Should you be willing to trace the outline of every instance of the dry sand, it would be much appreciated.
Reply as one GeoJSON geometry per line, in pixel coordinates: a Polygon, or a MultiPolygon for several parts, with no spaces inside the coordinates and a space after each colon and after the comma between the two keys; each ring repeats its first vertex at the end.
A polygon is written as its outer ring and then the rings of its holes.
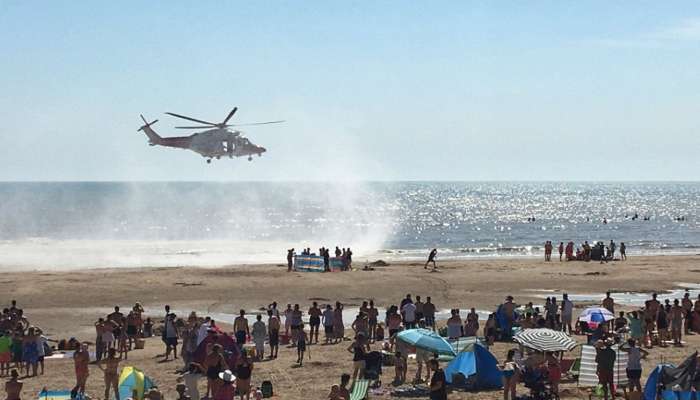
{"type": "MultiPolygon", "coordinates": [[[[514,295],[518,304],[530,301],[542,303],[542,290],[564,291],[571,293],[602,293],[607,290],[644,292],[670,290],[678,287],[679,282],[700,283],[700,256],[633,257],[628,261],[605,264],[577,262],[546,262],[530,259],[476,260],[440,262],[440,272],[427,272],[421,263],[396,263],[370,271],[355,271],[343,273],[288,273],[283,265],[239,265],[205,269],[184,267],[180,268],[109,269],[68,272],[6,272],[0,278],[0,301],[4,304],[15,298],[33,324],[42,327],[53,339],[75,337],[93,341],[93,321],[107,313],[112,306],[120,305],[126,310],[138,300],[143,304],[148,315],[161,316],[164,304],[170,304],[175,310],[233,314],[242,307],[252,313],[276,299],[279,304],[298,303],[306,310],[313,299],[321,303],[340,301],[349,309],[356,308],[363,299],[374,299],[380,308],[396,304],[408,293],[431,297],[438,308],[470,308],[492,310],[508,294],[514,295]]],[[[324,399],[331,383],[337,382],[341,373],[350,371],[351,361],[346,344],[333,346],[311,346],[311,359],[301,368],[294,368],[295,349],[281,348],[279,360],[256,363],[253,375],[253,386],[267,379],[272,380],[278,398],[291,400],[324,399]]],[[[175,398],[174,387],[180,360],[160,364],[157,355],[164,352],[159,338],[147,339],[146,349],[130,352],[128,364],[142,369],[156,381],[169,399],[175,398]]],[[[25,380],[23,398],[34,398],[42,387],[61,389],[72,387],[74,380],[72,361],[53,361],[46,361],[46,375],[25,380]]],[[[668,361],[679,361],[700,346],[700,335],[686,337],[686,348],[653,349],[645,365],[645,374],[663,358],[668,361]]],[[[88,391],[94,398],[102,398],[103,387],[101,371],[92,365],[88,391]]],[[[465,393],[452,392],[449,399],[501,399],[500,392],[465,393]]],[[[563,397],[578,398],[588,397],[572,383],[564,383],[563,397]]],[[[499,343],[491,349],[500,361],[512,344],[499,343]]],[[[394,368],[385,368],[384,383],[390,383],[394,368]]],[[[415,372],[415,365],[409,362],[409,377],[415,372]]]]}

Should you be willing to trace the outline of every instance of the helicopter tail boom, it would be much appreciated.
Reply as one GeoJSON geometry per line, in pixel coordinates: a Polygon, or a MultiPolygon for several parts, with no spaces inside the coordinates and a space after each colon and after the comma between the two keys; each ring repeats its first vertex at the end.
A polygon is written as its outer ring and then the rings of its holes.
{"type": "Polygon", "coordinates": [[[152,145],[156,145],[162,142],[163,138],[156,133],[150,126],[154,124],[159,120],[155,120],[149,123],[145,119],[142,114],[140,118],[144,121],[144,125],[139,128],[138,131],[142,131],[146,134],[149,139],[149,143],[152,145]]]}

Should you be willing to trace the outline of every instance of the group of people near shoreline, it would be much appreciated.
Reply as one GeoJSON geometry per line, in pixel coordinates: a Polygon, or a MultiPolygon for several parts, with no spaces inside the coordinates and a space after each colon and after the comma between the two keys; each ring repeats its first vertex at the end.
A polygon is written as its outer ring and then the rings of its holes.
{"type": "MultiPolygon", "coordinates": [[[[619,253],[619,260],[623,261],[627,260],[626,246],[624,242],[621,242],[618,248],[614,240],[610,240],[609,246],[600,241],[591,246],[587,240],[574,250],[575,245],[573,241],[569,241],[565,246],[564,242],[560,242],[557,249],[559,254],[559,261],[583,261],[600,260],[601,263],[615,260],[616,249],[619,253]]],[[[544,245],[544,258],[546,262],[550,262],[554,248],[552,241],[546,241],[544,245]]]]}
{"type": "MultiPolygon", "coordinates": [[[[330,249],[324,247],[320,247],[317,255],[311,248],[304,248],[299,255],[302,256],[315,256],[323,258],[324,267],[324,271],[330,271],[330,260],[331,256],[330,249]]],[[[352,265],[352,257],[353,253],[350,247],[341,249],[336,245],[334,252],[335,258],[340,259],[344,270],[349,270],[352,265]]],[[[295,248],[287,249],[286,261],[287,260],[288,273],[289,272],[293,271],[295,262],[296,253],[295,248]]]]}

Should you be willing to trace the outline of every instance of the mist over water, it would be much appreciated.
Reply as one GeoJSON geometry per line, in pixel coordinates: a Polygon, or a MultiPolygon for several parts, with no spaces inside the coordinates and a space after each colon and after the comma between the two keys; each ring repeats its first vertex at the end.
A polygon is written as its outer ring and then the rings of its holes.
{"type": "Polygon", "coordinates": [[[64,268],[199,265],[208,266],[247,262],[284,262],[286,248],[351,246],[357,258],[423,258],[430,247],[439,247],[441,257],[499,257],[539,255],[544,240],[581,242],[612,239],[626,242],[630,253],[698,253],[700,248],[700,227],[697,215],[700,205],[700,183],[627,183],[623,184],[398,182],[392,183],[357,182],[329,183],[4,183],[0,184],[0,268],[64,268]]]}

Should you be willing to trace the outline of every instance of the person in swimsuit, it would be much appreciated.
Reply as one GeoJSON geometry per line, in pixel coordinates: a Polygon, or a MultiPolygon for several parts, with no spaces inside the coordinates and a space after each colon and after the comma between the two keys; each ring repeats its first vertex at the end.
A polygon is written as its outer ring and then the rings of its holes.
{"type": "Polygon", "coordinates": [[[98,362],[97,366],[104,371],[105,390],[104,399],[109,399],[110,387],[113,388],[116,400],[120,399],[119,395],[118,384],[119,377],[118,372],[118,368],[121,357],[116,357],[116,349],[112,348],[108,350],[108,357],[98,362]]]}
{"type": "Polygon", "coordinates": [[[20,396],[23,386],[23,382],[19,380],[19,374],[16,369],[12,369],[10,373],[10,378],[5,384],[6,400],[20,400],[20,396]]]}
{"type": "Polygon", "coordinates": [[[342,311],[343,313],[343,306],[340,302],[336,302],[336,307],[334,311],[333,326],[333,333],[335,338],[335,342],[338,343],[342,342],[344,338],[344,334],[345,330],[344,325],[342,311]]]}
{"type": "Polygon", "coordinates": [[[304,330],[304,326],[302,323],[299,328],[298,336],[296,345],[297,349],[297,353],[298,357],[297,362],[301,367],[303,364],[303,360],[306,349],[307,341],[307,336],[304,330]]]}
{"type": "Polygon", "coordinates": [[[299,307],[299,304],[295,304],[291,314],[291,325],[290,325],[292,337],[291,340],[293,346],[297,346],[296,345],[300,332],[300,328],[302,324],[302,318],[303,314],[299,307]]]}
{"type": "Polygon", "coordinates": [[[374,304],[374,300],[369,300],[369,306],[367,310],[367,315],[368,321],[367,319],[369,333],[369,337],[370,341],[374,342],[375,338],[378,321],[378,311],[374,304]]]}
{"type": "Polygon", "coordinates": [[[240,350],[243,346],[246,342],[246,338],[251,335],[250,334],[249,326],[247,318],[245,316],[245,310],[241,309],[239,312],[239,316],[235,318],[233,325],[235,337],[240,350]]]}
{"type": "Polygon", "coordinates": [[[518,367],[514,360],[515,350],[512,349],[508,351],[506,360],[503,365],[501,369],[503,374],[503,400],[515,400],[516,396],[516,390],[518,378],[518,367]]]}
{"type": "Polygon", "coordinates": [[[35,328],[31,327],[27,331],[27,335],[24,336],[22,342],[22,361],[25,362],[25,367],[27,375],[28,376],[37,376],[38,365],[39,357],[38,345],[37,345],[35,328]],[[30,375],[30,366],[32,371],[30,375]]]}
{"type": "Polygon", "coordinates": [[[280,322],[279,317],[274,314],[273,310],[268,310],[268,331],[269,343],[271,352],[270,354],[270,358],[277,358],[278,351],[279,345],[279,340],[280,322]]]}
{"type": "Polygon", "coordinates": [[[334,312],[330,304],[328,304],[322,314],[322,321],[324,328],[325,344],[329,344],[334,338],[333,332],[334,312]]]}
{"type": "Polygon", "coordinates": [[[206,371],[207,379],[207,389],[205,397],[212,397],[216,394],[220,387],[219,374],[229,368],[222,354],[222,346],[218,344],[213,344],[211,351],[206,357],[204,361],[203,366],[206,371]]]}
{"type": "Polygon", "coordinates": [[[310,329],[309,338],[309,342],[315,341],[315,343],[318,343],[319,328],[321,323],[321,311],[318,306],[317,302],[314,301],[311,307],[308,312],[309,316],[309,321],[310,329]]]}
{"type": "Polygon", "coordinates": [[[253,365],[245,354],[244,352],[240,361],[236,369],[236,377],[237,379],[236,384],[239,395],[241,400],[249,400],[250,392],[250,385],[253,367],[253,365]]]}
{"type": "Polygon", "coordinates": [[[79,350],[75,351],[73,355],[76,378],[76,385],[71,392],[71,397],[74,398],[79,394],[84,394],[86,384],[89,374],[89,370],[88,366],[90,362],[90,358],[87,343],[79,344],[79,350]]]}
{"type": "Polygon", "coordinates": [[[126,333],[128,340],[128,350],[131,350],[137,336],[138,332],[138,328],[137,323],[138,321],[136,313],[131,310],[126,318],[126,333]]]}
{"type": "Polygon", "coordinates": [[[359,373],[360,377],[364,376],[365,362],[365,346],[364,342],[365,338],[362,334],[358,334],[352,344],[348,347],[347,351],[353,354],[353,373],[352,377],[353,383],[357,378],[359,373]]]}

